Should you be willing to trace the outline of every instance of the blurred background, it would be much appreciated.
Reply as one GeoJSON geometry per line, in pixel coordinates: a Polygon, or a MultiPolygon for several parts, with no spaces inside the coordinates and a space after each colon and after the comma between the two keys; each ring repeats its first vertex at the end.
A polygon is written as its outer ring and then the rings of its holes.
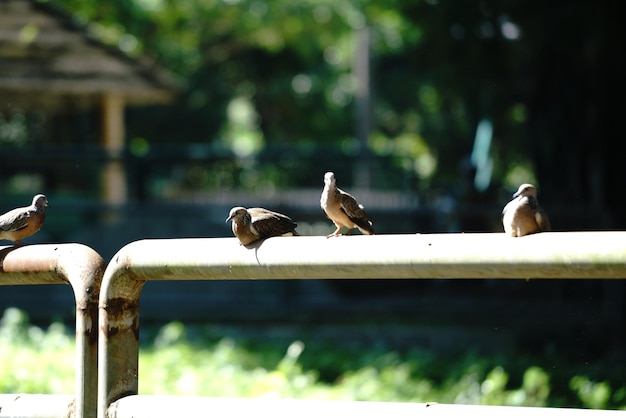
{"type": "MultiPolygon", "coordinates": [[[[232,206],[263,206],[290,215],[303,235],[324,235],[334,230],[318,206],[324,171],[335,171],[339,186],[355,195],[365,206],[378,233],[501,232],[500,211],[521,182],[534,183],[556,231],[621,229],[626,226],[624,183],[626,144],[623,138],[624,7],[621,1],[415,0],[173,0],[0,0],[0,211],[29,204],[34,194],[45,193],[50,203],[45,227],[26,242],[80,242],[93,248],[108,260],[128,242],[143,238],[232,237],[225,220],[232,206]]],[[[146,284],[142,298],[142,323],[160,324],[173,320],[231,327],[253,334],[308,331],[313,338],[408,347],[491,350],[516,348],[541,355],[565,350],[592,362],[623,345],[624,286],[620,281],[584,280],[501,281],[495,280],[182,282],[146,284]]],[[[74,300],[65,287],[5,287],[0,288],[0,310],[13,305],[26,310],[34,322],[72,321],[74,300]]]]}

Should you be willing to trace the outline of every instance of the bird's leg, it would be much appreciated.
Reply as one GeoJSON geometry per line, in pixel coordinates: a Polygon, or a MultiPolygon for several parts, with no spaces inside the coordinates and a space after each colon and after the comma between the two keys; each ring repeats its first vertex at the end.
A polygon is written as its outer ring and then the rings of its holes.
{"type": "Polygon", "coordinates": [[[343,227],[344,226],[340,225],[335,224],[335,225],[337,228],[334,232],[328,235],[327,234],[327,238],[334,237],[341,235],[340,233],[343,227]]]}

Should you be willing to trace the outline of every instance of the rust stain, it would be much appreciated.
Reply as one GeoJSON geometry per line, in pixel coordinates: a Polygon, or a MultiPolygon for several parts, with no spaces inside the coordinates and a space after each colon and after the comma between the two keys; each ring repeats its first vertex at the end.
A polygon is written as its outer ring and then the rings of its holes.
{"type": "Polygon", "coordinates": [[[76,415],[76,399],[73,399],[71,403],[68,406],[68,417],[75,417],[76,415]]]}
{"type": "Polygon", "coordinates": [[[139,318],[138,320],[139,304],[137,300],[130,300],[123,298],[113,298],[108,300],[104,308],[106,310],[109,324],[102,324],[99,325],[101,333],[108,339],[120,333],[130,330],[138,341],[139,339],[139,318]],[[128,326],[119,326],[120,323],[123,323],[132,317],[132,323],[128,326]],[[116,324],[117,326],[109,325],[111,324],[116,324]]]}
{"type": "Polygon", "coordinates": [[[90,329],[85,330],[85,334],[88,340],[88,344],[91,346],[97,346],[98,338],[98,329],[94,325],[98,324],[98,318],[99,314],[98,303],[89,303],[85,312],[90,320],[92,326],[88,328],[90,329]]]}
{"type": "Polygon", "coordinates": [[[138,302],[135,300],[131,300],[124,298],[118,297],[120,298],[112,298],[107,300],[104,307],[110,317],[116,318],[120,318],[126,316],[123,314],[131,310],[136,310],[138,307],[138,302]]]}

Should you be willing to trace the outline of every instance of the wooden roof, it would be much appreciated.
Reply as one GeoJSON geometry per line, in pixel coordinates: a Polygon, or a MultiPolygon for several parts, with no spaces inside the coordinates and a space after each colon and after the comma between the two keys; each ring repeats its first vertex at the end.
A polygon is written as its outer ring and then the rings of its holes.
{"type": "Polygon", "coordinates": [[[30,0],[0,0],[0,102],[6,103],[13,102],[42,105],[54,105],[70,96],[87,105],[98,102],[105,93],[121,94],[128,104],[146,104],[168,102],[173,96],[177,88],[172,78],[162,70],[127,56],[117,49],[107,46],[88,35],[86,29],[77,24],[70,16],[46,4],[30,0]]]}

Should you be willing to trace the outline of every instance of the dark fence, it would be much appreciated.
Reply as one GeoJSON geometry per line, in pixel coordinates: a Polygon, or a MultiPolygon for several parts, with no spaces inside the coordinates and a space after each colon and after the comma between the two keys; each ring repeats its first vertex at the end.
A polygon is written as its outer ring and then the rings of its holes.
{"type": "MultiPolygon", "coordinates": [[[[2,200],[3,209],[29,204],[33,192],[47,191],[51,206],[46,223],[39,233],[28,239],[29,243],[78,242],[93,248],[107,260],[120,248],[138,239],[231,237],[230,226],[224,222],[232,206],[263,206],[288,214],[299,224],[298,231],[305,236],[324,235],[334,230],[318,205],[324,171],[334,169],[341,187],[353,193],[366,208],[379,234],[403,234],[445,232],[495,232],[501,230],[500,215],[501,207],[508,197],[494,189],[482,194],[473,193],[461,180],[455,187],[422,186],[406,159],[361,157],[358,152],[329,147],[268,147],[254,158],[238,157],[228,150],[210,145],[136,145],[132,143],[121,157],[126,167],[130,196],[126,205],[108,206],[100,201],[99,176],[102,168],[110,159],[104,152],[90,145],[10,146],[4,143],[0,148],[0,189],[13,196],[2,200]],[[359,174],[368,169],[369,188],[360,184],[359,174]],[[21,188],[31,192],[14,193],[21,188]]],[[[447,281],[409,282],[400,280],[376,281],[289,282],[268,280],[263,282],[197,282],[179,289],[174,283],[153,283],[145,290],[149,296],[143,310],[143,320],[159,323],[173,318],[189,321],[228,321],[241,324],[287,322],[295,318],[320,324],[339,316],[349,325],[364,318],[373,324],[410,316],[427,323],[433,319],[448,324],[457,322],[459,306],[469,306],[472,317],[489,327],[495,312],[516,321],[511,305],[550,320],[540,321],[541,328],[559,324],[565,340],[573,327],[584,326],[587,312],[599,312],[608,329],[620,327],[622,283],[578,282],[574,285],[566,281],[525,284],[482,281],[451,285],[447,281]],[[240,306],[252,306],[256,313],[252,316],[240,306]]],[[[72,318],[71,297],[59,288],[6,288],[0,295],[0,309],[16,306],[27,310],[34,322],[72,318]]],[[[577,207],[555,212],[548,207],[556,229],[592,229],[594,213],[577,207]]]]}

